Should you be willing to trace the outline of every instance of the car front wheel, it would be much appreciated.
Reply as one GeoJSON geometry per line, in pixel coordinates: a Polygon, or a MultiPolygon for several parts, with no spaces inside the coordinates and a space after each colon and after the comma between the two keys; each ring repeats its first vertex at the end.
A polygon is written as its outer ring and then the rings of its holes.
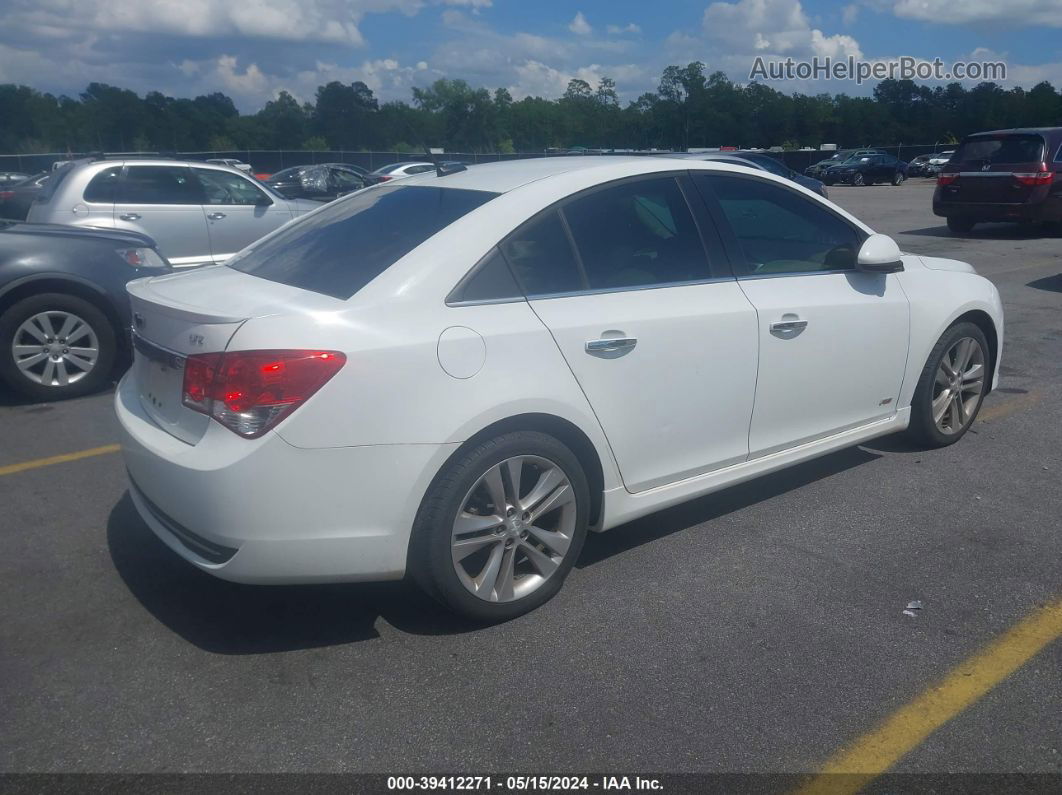
{"type": "Polygon", "coordinates": [[[101,388],[111,373],[116,355],[116,336],[111,323],[97,307],[82,298],[60,293],[50,293],[28,297],[14,304],[0,316],[0,379],[9,387],[32,399],[46,401],[83,395],[101,388]]]}
{"type": "Polygon", "coordinates": [[[852,179],[852,184],[855,186],[862,186],[866,184],[865,178],[862,173],[857,172],[852,179]]]}
{"type": "Polygon", "coordinates": [[[965,322],[954,325],[945,332],[930,353],[919,380],[912,403],[912,412],[909,435],[918,442],[929,447],[942,447],[958,442],[974,422],[990,384],[988,380],[990,364],[989,346],[982,330],[972,323],[965,322]]]}
{"type": "Polygon", "coordinates": [[[587,533],[589,498],[587,480],[576,456],[560,441],[540,432],[514,432],[476,444],[447,463],[426,494],[414,526],[410,565],[411,575],[428,593],[454,611],[477,621],[494,622],[507,620],[533,610],[552,598],[560,589],[579,554],[587,533]]]}

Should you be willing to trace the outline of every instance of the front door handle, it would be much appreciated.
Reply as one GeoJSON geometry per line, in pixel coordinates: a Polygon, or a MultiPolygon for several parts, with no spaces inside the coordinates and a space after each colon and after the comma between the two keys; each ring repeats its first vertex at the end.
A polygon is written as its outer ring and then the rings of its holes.
{"type": "Polygon", "coordinates": [[[637,338],[605,338],[588,341],[585,344],[585,350],[589,353],[602,353],[615,352],[633,349],[637,343],[637,338]]]}
{"type": "Polygon", "coordinates": [[[135,221],[141,219],[141,215],[134,212],[119,215],[119,219],[126,221],[135,221]]]}
{"type": "Polygon", "coordinates": [[[785,333],[790,332],[801,331],[807,327],[808,323],[806,320],[788,320],[786,321],[778,321],[770,323],[770,328],[771,332],[785,333]]]}
{"type": "Polygon", "coordinates": [[[225,218],[226,214],[219,212],[214,212],[207,215],[207,218],[211,220],[220,220],[225,218]]]}

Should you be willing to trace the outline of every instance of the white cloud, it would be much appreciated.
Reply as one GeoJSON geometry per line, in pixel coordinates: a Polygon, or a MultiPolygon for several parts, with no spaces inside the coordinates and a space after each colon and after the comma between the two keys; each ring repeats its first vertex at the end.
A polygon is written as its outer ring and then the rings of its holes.
{"type": "Polygon", "coordinates": [[[725,50],[728,54],[765,53],[797,57],[849,55],[863,57],[858,42],[848,35],[826,35],[821,30],[812,28],[799,0],[740,0],[734,3],[714,2],[705,9],[702,22],[705,36],[725,50]]]}
{"type": "Polygon", "coordinates": [[[609,24],[606,28],[607,32],[611,35],[633,34],[637,34],[641,33],[641,27],[634,23],[632,21],[626,25],[609,24]]]}
{"type": "Polygon", "coordinates": [[[854,3],[846,5],[842,8],[842,23],[846,26],[851,26],[857,21],[859,14],[860,6],[854,3]]]}
{"type": "Polygon", "coordinates": [[[997,23],[1022,26],[1043,25],[1062,28],[1062,10],[1058,0],[1009,0],[1003,3],[996,0],[919,0],[895,0],[892,7],[895,16],[943,24],[997,23]]]}
{"type": "Polygon", "coordinates": [[[592,28],[581,11],[579,11],[569,25],[569,30],[579,35],[587,35],[592,32],[592,28]]]}
{"type": "Polygon", "coordinates": [[[109,33],[131,31],[155,34],[166,33],[189,37],[218,38],[226,36],[297,41],[318,41],[362,47],[364,40],[358,25],[366,14],[393,12],[414,15],[424,6],[422,0],[244,0],[234,3],[224,0],[109,0],[105,2],[74,2],[70,0],[14,0],[5,12],[5,25],[73,31],[89,29],[109,33]]]}

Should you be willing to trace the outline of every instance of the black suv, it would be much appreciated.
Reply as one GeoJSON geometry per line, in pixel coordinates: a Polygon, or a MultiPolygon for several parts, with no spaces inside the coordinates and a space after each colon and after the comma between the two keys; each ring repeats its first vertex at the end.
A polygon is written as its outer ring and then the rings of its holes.
{"type": "Polygon", "coordinates": [[[933,201],[933,213],[946,218],[949,229],[958,234],[970,232],[976,223],[985,221],[1062,222],[1062,182],[1059,172],[1062,167],[1062,128],[1026,128],[979,133],[965,137],[938,176],[933,201]]]}
{"type": "Polygon", "coordinates": [[[84,395],[103,386],[111,375],[120,353],[127,350],[131,312],[125,284],[132,279],[170,272],[170,265],[157,251],[154,240],[139,233],[119,230],[0,221],[0,384],[40,401],[84,395]]]}

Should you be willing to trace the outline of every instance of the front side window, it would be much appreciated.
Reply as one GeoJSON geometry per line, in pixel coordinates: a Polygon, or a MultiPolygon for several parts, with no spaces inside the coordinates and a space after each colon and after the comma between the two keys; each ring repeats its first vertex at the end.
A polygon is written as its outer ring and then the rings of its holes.
{"type": "Polygon", "coordinates": [[[92,178],[85,190],[83,198],[87,202],[112,204],[115,200],[117,187],[122,170],[121,165],[105,169],[92,178]]]}
{"type": "Polygon", "coordinates": [[[585,271],[590,290],[662,285],[708,279],[711,275],[702,243],[692,215],[677,181],[672,177],[636,180],[592,192],[565,205],[563,211],[585,271]]]}
{"type": "Polygon", "coordinates": [[[695,181],[714,195],[740,246],[743,261],[733,263],[738,276],[764,276],[854,269],[857,255],[864,236],[852,226],[815,201],[780,186],[753,179],[714,175],[697,175],[695,181]]]}
{"type": "Polygon", "coordinates": [[[501,244],[502,252],[523,289],[528,297],[571,292],[586,289],[586,284],[580,271],[568,238],[558,213],[554,210],[546,213],[517,230],[501,244]]]}
{"type": "Polygon", "coordinates": [[[266,194],[248,180],[235,174],[223,171],[203,169],[195,169],[195,173],[202,186],[202,191],[205,198],[204,203],[212,205],[255,205],[261,203],[272,203],[266,194]]]}
{"type": "Polygon", "coordinates": [[[190,168],[177,166],[144,166],[128,166],[124,178],[119,185],[117,202],[127,204],[199,205],[203,203],[202,191],[190,168]]]}
{"type": "Polygon", "coordinates": [[[342,299],[350,297],[401,258],[444,228],[495,197],[492,192],[425,186],[405,186],[399,184],[376,187],[325,206],[252,245],[226,262],[227,266],[258,277],[342,299]]]}

